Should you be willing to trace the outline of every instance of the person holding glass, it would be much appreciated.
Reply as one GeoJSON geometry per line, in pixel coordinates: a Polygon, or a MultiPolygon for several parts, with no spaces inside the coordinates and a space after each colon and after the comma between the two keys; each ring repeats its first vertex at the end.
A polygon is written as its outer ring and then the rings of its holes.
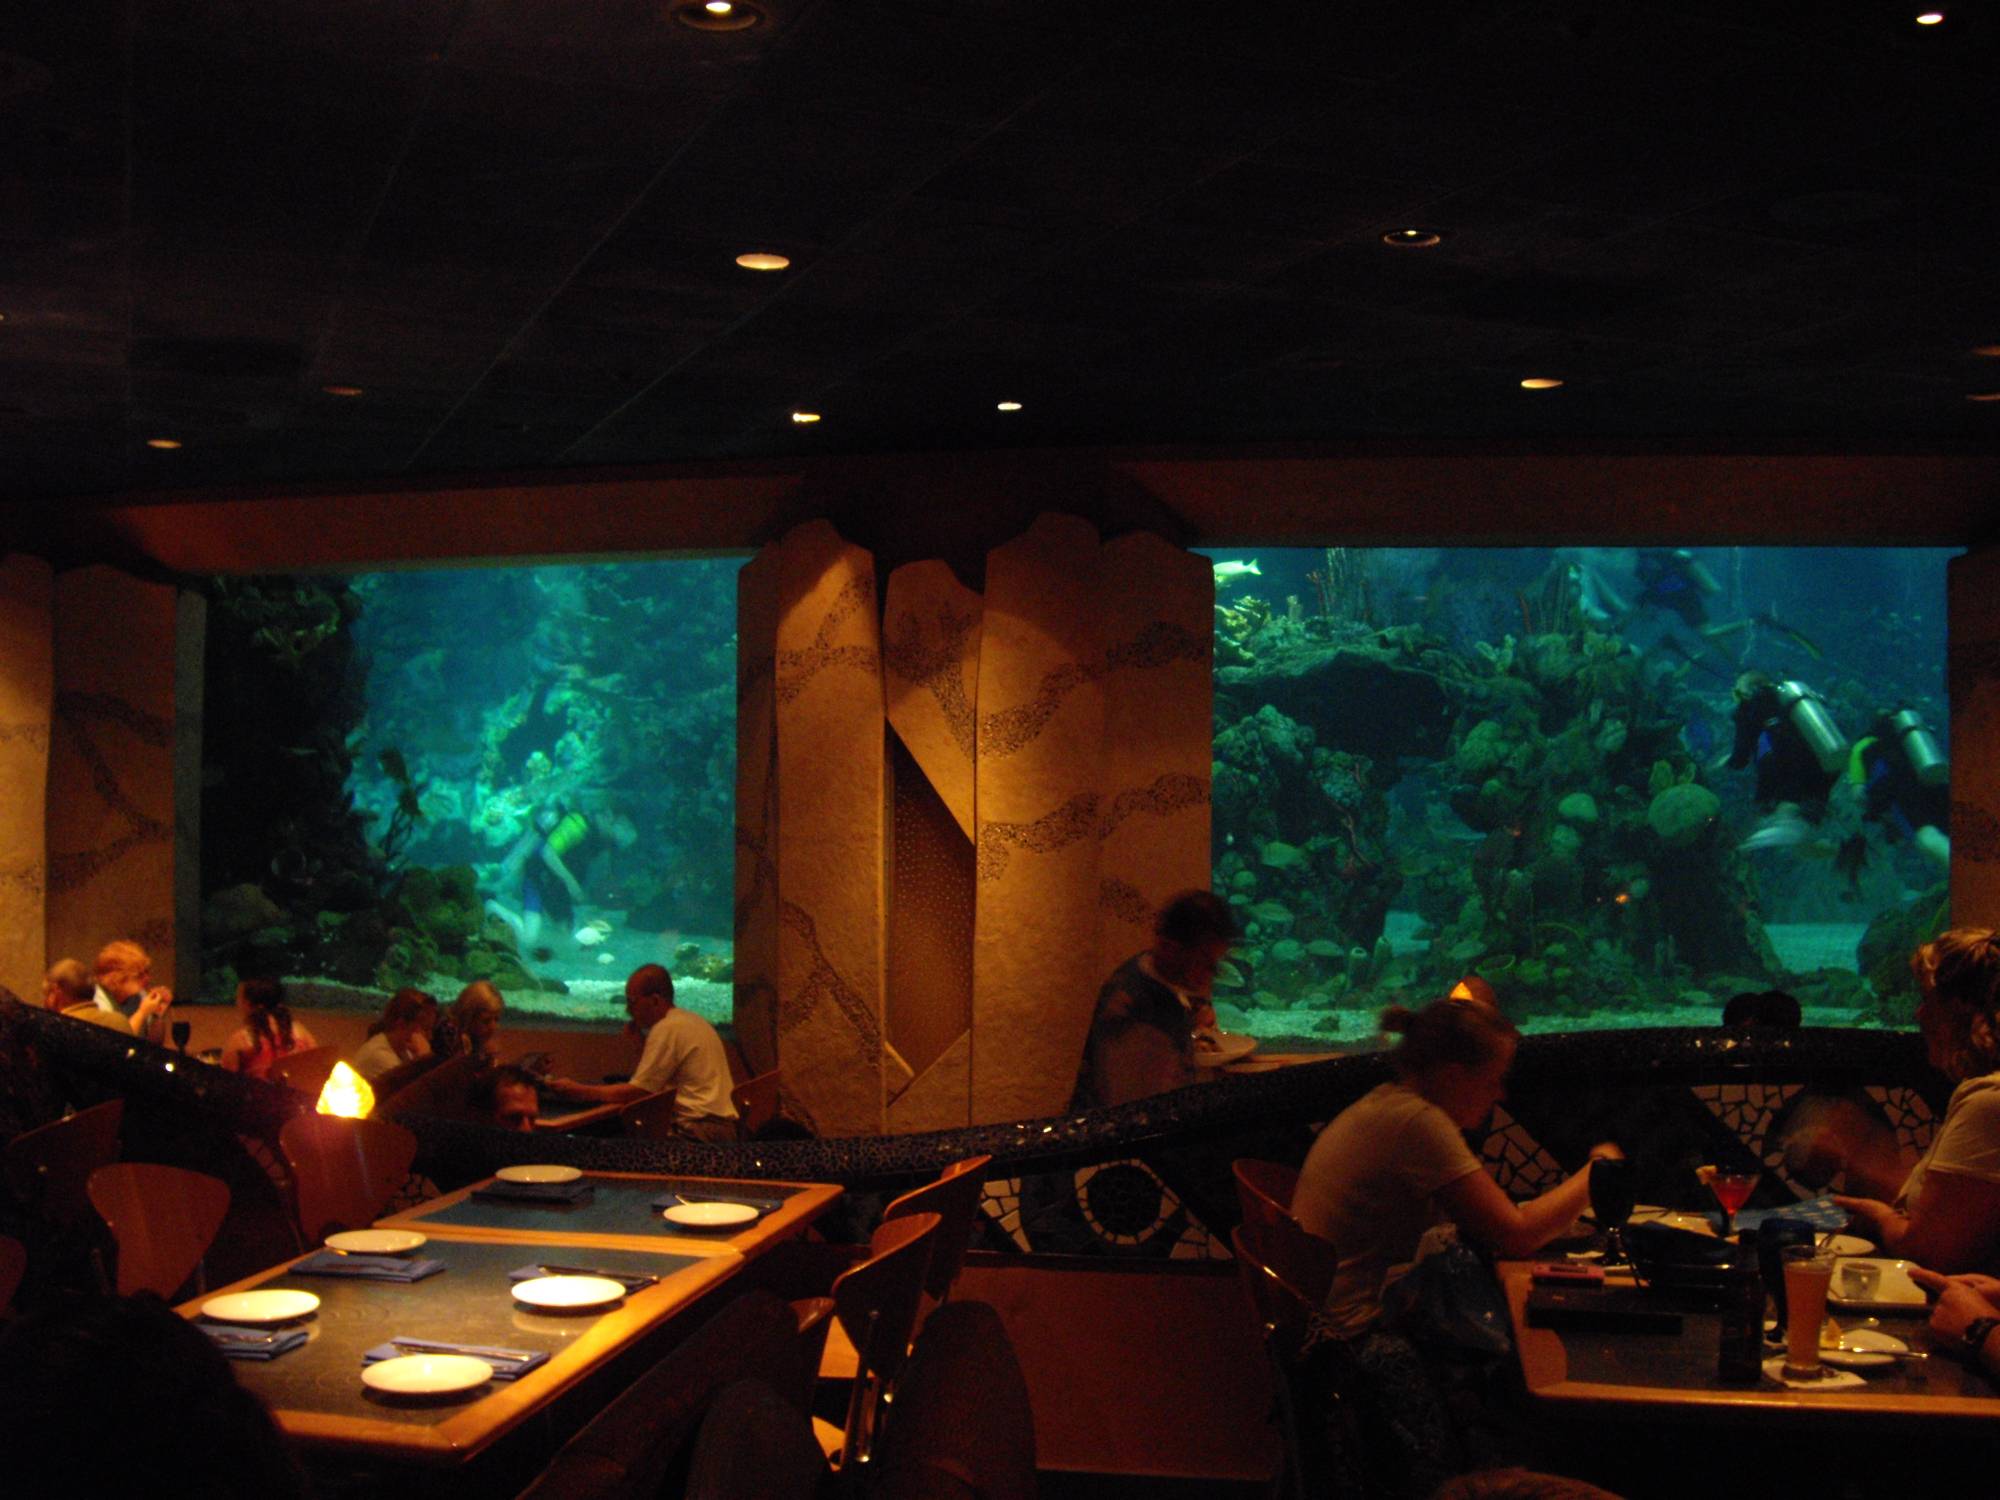
{"type": "Polygon", "coordinates": [[[2000,1272],[2000,936],[1990,929],[1953,928],[1917,950],[1910,963],[1921,993],[1916,1015],[1933,1066],[1959,1082],[1930,1144],[1891,1203],[1868,1197],[1834,1195],[1833,1202],[1869,1224],[1884,1253],[1910,1260],[1939,1273],[2000,1272]]]}
{"type": "Polygon", "coordinates": [[[155,1043],[163,1043],[168,1029],[168,1013],[175,999],[169,988],[152,984],[151,958],[141,946],[128,940],[114,940],[100,950],[94,964],[95,985],[92,998],[99,1011],[121,1015],[127,1018],[132,1034],[155,1043]]]}

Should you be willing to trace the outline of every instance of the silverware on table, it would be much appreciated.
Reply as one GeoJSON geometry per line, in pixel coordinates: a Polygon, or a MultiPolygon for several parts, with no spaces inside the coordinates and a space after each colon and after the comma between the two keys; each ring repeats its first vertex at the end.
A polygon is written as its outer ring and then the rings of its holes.
{"type": "Polygon", "coordinates": [[[393,1347],[424,1352],[459,1354],[482,1358],[496,1358],[512,1363],[523,1362],[534,1358],[537,1351],[516,1350],[451,1342],[400,1338],[389,1341],[393,1347]]]}
{"type": "Polygon", "coordinates": [[[540,1263],[537,1268],[547,1275],[567,1275],[588,1276],[628,1283],[636,1282],[646,1285],[657,1284],[659,1276],[640,1273],[621,1272],[588,1267],[566,1266],[540,1263]]]}

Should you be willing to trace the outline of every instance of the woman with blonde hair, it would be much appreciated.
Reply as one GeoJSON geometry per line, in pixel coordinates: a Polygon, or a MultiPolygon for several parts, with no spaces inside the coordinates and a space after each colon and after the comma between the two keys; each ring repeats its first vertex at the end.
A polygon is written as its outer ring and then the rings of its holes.
{"type": "Polygon", "coordinates": [[[1933,1066],[1958,1083],[1929,1148],[1911,1171],[1892,1203],[1864,1197],[1835,1196],[1835,1202],[1871,1224],[1884,1252],[1943,1273],[2000,1271],[2000,937],[1991,929],[1962,928],[1949,930],[1917,950],[1910,962],[1921,996],[1916,1015],[1933,1066]]]}
{"type": "Polygon", "coordinates": [[[465,985],[446,1013],[439,1020],[431,1038],[431,1054],[440,1059],[469,1055],[489,1061],[495,1056],[494,1038],[505,1006],[504,997],[489,980],[481,979],[465,985]]]}

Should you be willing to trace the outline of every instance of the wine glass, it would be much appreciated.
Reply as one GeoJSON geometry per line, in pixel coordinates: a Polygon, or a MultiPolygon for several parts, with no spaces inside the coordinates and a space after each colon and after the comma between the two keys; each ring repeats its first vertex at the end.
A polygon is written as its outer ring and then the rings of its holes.
{"type": "Polygon", "coordinates": [[[1728,1239],[1734,1234],[1736,1213],[1750,1197],[1761,1177],[1761,1172],[1754,1170],[1722,1170],[1709,1179],[1709,1187],[1722,1210],[1721,1238],[1728,1239]]]}
{"type": "Polygon", "coordinates": [[[1621,1235],[1635,1207],[1637,1186],[1632,1162],[1628,1159],[1599,1157],[1590,1165],[1589,1190],[1591,1207],[1598,1226],[1609,1235],[1612,1256],[1621,1263],[1627,1260],[1621,1235]]]}
{"type": "Polygon", "coordinates": [[[173,1021],[171,1025],[171,1035],[175,1046],[185,1056],[192,1032],[191,1021],[173,1021]]]}

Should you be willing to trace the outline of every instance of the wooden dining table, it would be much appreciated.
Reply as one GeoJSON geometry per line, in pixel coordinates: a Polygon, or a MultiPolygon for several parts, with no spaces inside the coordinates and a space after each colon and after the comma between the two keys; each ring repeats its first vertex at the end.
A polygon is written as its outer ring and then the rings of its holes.
{"type": "Polygon", "coordinates": [[[192,1320],[215,1294],[259,1289],[307,1290],[321,1299],[317,1311],[297,1325],[307,1342],[268,1361],[234,1360],[238,1381],[271,1409],[281,1428],[307,1452],[391,1466],[462,1466],[565,1397],[739,1273],[749,1261],[802,1232],[842,1194],[836,1184],[746,1182],[591,1173],[591,1202],[557,1210],[531,1204],[479,1202],[467,1188],[383,1220],[379,1227],[417,1229],[427,1240],[410,1254],[443,1262],[444,1271],[410,1283],[299,1274],[300,1256],[184,1304],[177,1310],[192,1320]],[[509,1382],[497,1380],[459,1396],[417,1402],[383,1397],[362,1384],[363,1352],[400,1338],[548,1353],[548,1361],[509,1382]],[[513,1273],[547,1266],[658,1277],[598,1311],[558,1315],[532,1309],[512,1297],[513,1273]],[[671,1232],[650,1201],[667,1191],[722,1195],[733,1189],[780,1202],[751,1225],[713,1233],[671,1232]]]}

